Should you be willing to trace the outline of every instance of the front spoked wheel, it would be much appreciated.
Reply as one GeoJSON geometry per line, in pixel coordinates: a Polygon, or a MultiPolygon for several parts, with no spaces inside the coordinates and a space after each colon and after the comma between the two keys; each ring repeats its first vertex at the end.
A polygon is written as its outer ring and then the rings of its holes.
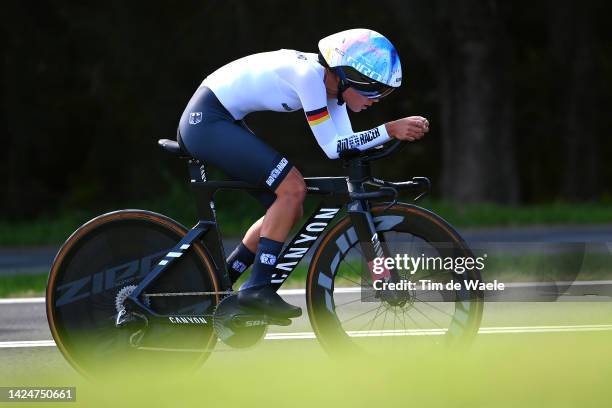
{"type": "Polygon", "coordinates": [[[477,332],[481,321],[483,306],[482,296],[478,290],[466,290],[465,281],[480,281],[480,274],[476,268],[460,273],[428,267],[426,259],[439,259],[447,263],[474,256],[466,244],[451,226],[432,212],[413,205],[398,204],[386,209],[382,206],[372,208],[372,213],[379,238],[386,248],[387,256],[408,261],[402,265],[404,269],[396,269],[401,280],[414,282],[416,288],[400,291],[389,297],[385,292],[373,290],[369,266],[364,260],[359,240],[348,216],[338,222],[322,240],[313,257],[309,270],[307,284],[307,301],[310,320],[316,335],[323,347],[330,352],[352,350],[387,350],[414,340],[416,336],[428,335],[454,346],[468,344],[477,332]],[[436,285],[421,286],[420,280],[446,285],[450,281],[463,283],[460,290],[451,291],[436,285]],[[410,258],[421,259],[420,267],[411,267],[410,258]]]}
{"type": "MultiPolygon", "coordinates": [[[[47,289],[47,317],[54,340],[66,359],[81,373],[91,376],[121,367],[137,368],[139,363],[149,363],[155,366],[179,365],[183,368],[197,366],[206,359],[216,343],[216,337],[212,325],[188,324],[146,324],[146,320],[117,328],[116,319],[125,299],[139,283],[188,232],[185,228],[168,217],[147,211],[127,210],[105,214],[90,221],[78,229],[61,248],[52,266],[47,289]]],[[[176,262],[150,286],[142,300],[160,315],[196,315],[211,314],[220,300],[220,289],[214,268],[204,248],[195,241],[176,262]],[[147,297],[148,293],[208,292],[212,294],[201,296],[163,296],[147,297]]]]}

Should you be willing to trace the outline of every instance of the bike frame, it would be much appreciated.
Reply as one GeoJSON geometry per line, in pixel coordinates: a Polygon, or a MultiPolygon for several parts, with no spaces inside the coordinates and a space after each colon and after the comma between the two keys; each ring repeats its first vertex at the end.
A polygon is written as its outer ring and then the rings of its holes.
{"type": "MultiPolygon", "coordinates": [[[[358,238],[366,261],[370,262],[376,257],[385,257],[384,248],[378,239],[371,211],[370,200],[396,199],[399,189],[407,189],[420,193],[417,199],[429,190],[429,181],[425,178],[418,177],[406,182],[392,183],[371,177],[370,161],[387,156],[400,147],[400,143],[396,142],[391,148],[383,149],[370,155],[365,155],[361,152],[349,151],[343,155],[345,167],[348,168],[349,177],[309,177],[304,179],[307,187],[307,194],[322,197],[316,209],[280,253],[276,267],[276,273],[272,275],[274,288],[278,290],[310,249],[345,205],[358,238]],[[366,191],[365,185],[378,187],[378,191],[366,191]]],[[[191,246],[195,242],[200,241],[207,250],[212,259],[216,273],[221,283],[222,291],[229,291],[231,287],[222,240],[217,222],[214,198],[216,192],[223,189],[252,190],[263,190],[263,188],[239,181],[208,181],[205,164],[195,158],[188,158],[188,166],[191,186],[196,196],[197,213],[199,221],[166,255],[142,280],[126,300],[126,305],[133,311],[161,320],[171,317],[181,317],[176,315],[160,315],[138,299],[145,290],[173,265],[191,246]]]]}

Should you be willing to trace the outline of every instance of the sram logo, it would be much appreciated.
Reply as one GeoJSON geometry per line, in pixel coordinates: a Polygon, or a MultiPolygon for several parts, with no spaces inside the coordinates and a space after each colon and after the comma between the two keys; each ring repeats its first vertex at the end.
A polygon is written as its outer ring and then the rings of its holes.
{"type": "Polygon", "coordinates": [[[246,321],[245,322],[245,327],[252,327],[259,326],[263,326],[267,324],[266,321],[260,320],[248,320],[246,321]]]}

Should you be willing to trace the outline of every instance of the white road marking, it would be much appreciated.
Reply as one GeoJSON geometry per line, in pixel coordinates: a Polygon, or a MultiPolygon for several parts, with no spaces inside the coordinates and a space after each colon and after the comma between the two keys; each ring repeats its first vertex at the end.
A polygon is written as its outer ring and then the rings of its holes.
{"type": "MultiPolygon", "coordinates": [[[[529,326],[507,327],[485,327],[479,329],[479,334],[505,334],[528,333],[576,332],[612,331],[612,325],[577,325],[569,326],[529,326]]],[[[383,330],[361,331],[348,331],[349,337],[376,337],[399,336],[420,336],[445,335],[446,329],[421,329],[417,330],[383,330]]],[[[0,342],[0,348],[6,348],[51,347],[55,346],[54,340],[40,340],[38,341],[18,341],[0,342]]],[[[294,333],[268,333],[265,337],[266,340],[285,340],[316,339],[314,332],[296,332],[294,333]]]]}
{"type": "Polygon", "coordinates": [[[0,348],[19,348],[40,347],[55,347],[56,343],[52,340],[40,340],[38,341],[18,341],[0,342],[0,348]]]}
{"type": "MultiPolygon", "coordinates": [[[[513,327],[488,327],[480,328],[478,334],[500,334],[523,333],[538,333],[561,332],[607,331],[612,331],[612,325],[580,325],[578,326],[535,326],[513,327]]],[[[362,331],[348,331],[349,337],[375,337],[398,336],[444,335],[447,329],[420,329],[418,330],[384,330],[362,331]]],[[[266,335],[265,339],[274,340],[299,339],[312,339],[316,337],[313,332],[302,332],[300,333],[270,333],[266,335]]]]}
{"type": "Polygon", "coordinates": [[[45,303],[45,299],[44,297],[41,297],[37,298],[0,298],[0,304],[18,304],[37,303],[45,303]]]}

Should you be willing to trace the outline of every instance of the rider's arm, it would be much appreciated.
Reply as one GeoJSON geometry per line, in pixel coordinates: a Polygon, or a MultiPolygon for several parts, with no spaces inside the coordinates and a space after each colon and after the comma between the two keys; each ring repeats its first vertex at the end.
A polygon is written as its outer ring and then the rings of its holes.
{"type": "Polygon", "coordinates": [[[328,111],[339,134],[354,134],[348,112],[346,104],[340,105],[337,104],[337,99],[327,99],[327,105],[328,111]]]}
{"type": "Polygon", "coordinates": [[[354,148],[361,150],[365,150],[384,143],[391,139],[384,124],[369,130],[353,133],[345,106],[339,107],[341,109],[333,109],[330,116],[325,88],[315,71],[314,76],[309,72],[303,72],[296,80],[296,90],[299,96],[310,127],[319,145],[330,159],[337,159],[341,151],[354,148]]]}

